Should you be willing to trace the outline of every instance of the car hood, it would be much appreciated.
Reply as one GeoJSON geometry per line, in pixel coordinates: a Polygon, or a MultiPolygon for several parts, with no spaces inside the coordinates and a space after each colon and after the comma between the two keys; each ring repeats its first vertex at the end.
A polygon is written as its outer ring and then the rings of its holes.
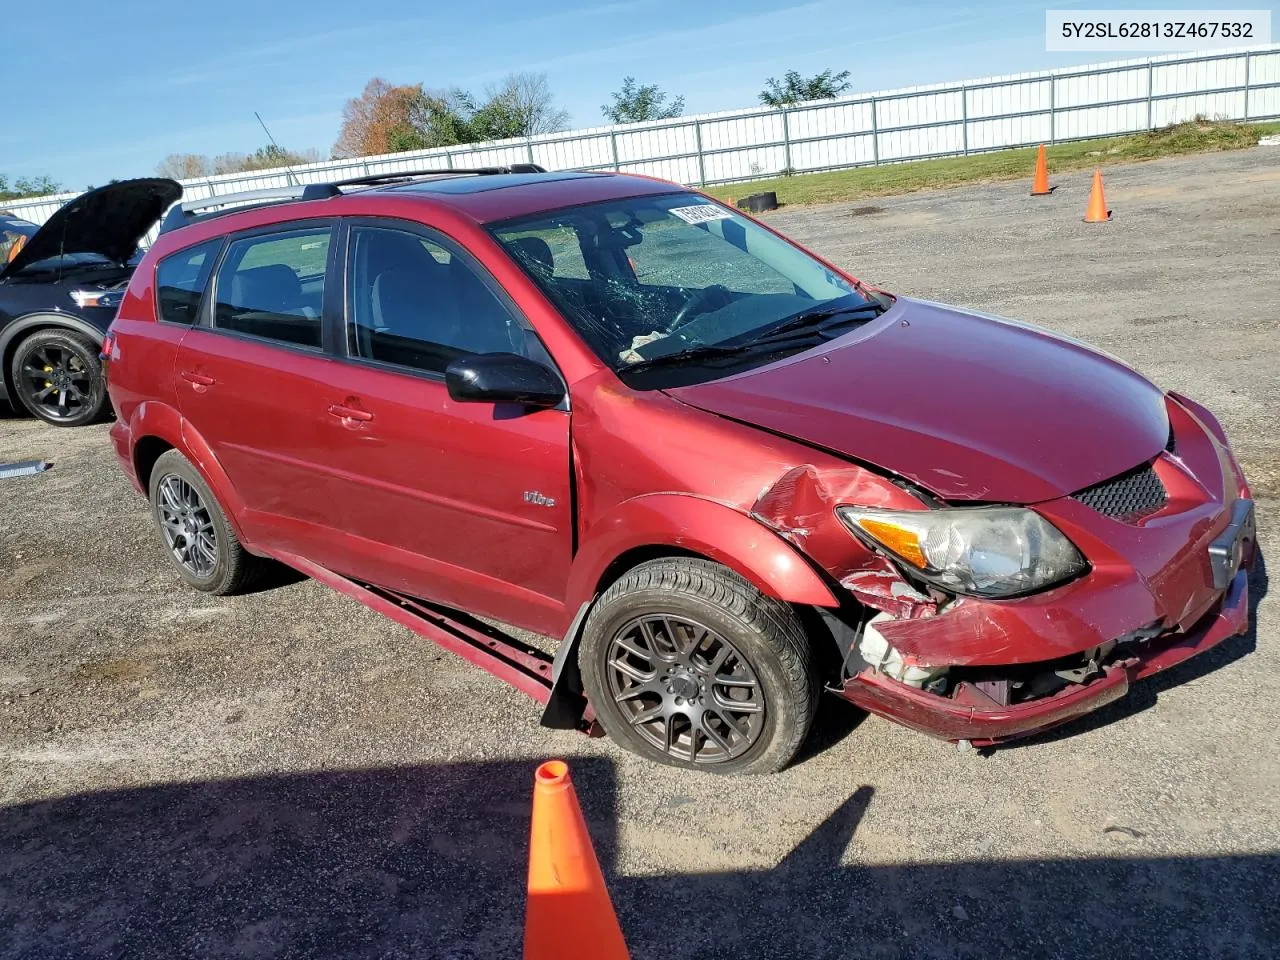
{"type": "Polygon", "coordinates": [[[1016,503],[1034,503],[1069,494],[1114,476],[1156,456],[1167,442],[1169,427],[1163,393],[1129,367],[1069,339],[1016,322],[901,297],[886,314],[827,345],[763,367],[715,381],[665,391],[688,405],[808,443],[899,475],[947,500],[1016,503]]]}
{"type": "Polygon", "coordinates": [[[26,243],[16,257],[0,273],[0,278],[14,275],[32,263],[65,254],[86,252],[98,254],[123,264],[133,255],[140,241],[168,207],[182,196],[182,188],[176,181],[160,178],[144,178],[117,182],[86,192],[58,209],[26,243]]]}

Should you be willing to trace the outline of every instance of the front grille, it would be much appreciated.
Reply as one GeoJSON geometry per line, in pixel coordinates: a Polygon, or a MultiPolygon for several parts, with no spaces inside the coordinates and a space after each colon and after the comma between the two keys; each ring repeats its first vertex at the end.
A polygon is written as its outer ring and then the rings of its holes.
{"type": "Polygon", "coordinates": [[[1147,464],[1075,493],[1072,498],[1111,518],[1127,522],[1133,522],[1160,509],[1168,499],[1166,490],[1151,465],[1147,464]]]}

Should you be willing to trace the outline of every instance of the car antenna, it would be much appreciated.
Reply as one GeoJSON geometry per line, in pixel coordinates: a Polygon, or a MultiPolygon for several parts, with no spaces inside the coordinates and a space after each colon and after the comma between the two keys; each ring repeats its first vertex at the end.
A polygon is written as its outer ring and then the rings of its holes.
{"type": "MultiPolygon", "coordinates": [[[[263,129],[272,145],[284,156],[284,152],[279,146],[272,135],[258,112],[254,110],[254,115],[263,129]]],[[[299,182],[293,172],[290,166],[286,163],[284,166],[291,185],[299,182]]]]}
{"type": "Polygon", "coordinates": [[[59,252],[57,264],[57,272],[55,282],[61,282],[63,271],[65,264],[65,244],[67,228],[70,215],[74,213],[75,209],[68,210],[68,216],[63,218],[62,227],[60,232],[59,247],[59,252]]]}

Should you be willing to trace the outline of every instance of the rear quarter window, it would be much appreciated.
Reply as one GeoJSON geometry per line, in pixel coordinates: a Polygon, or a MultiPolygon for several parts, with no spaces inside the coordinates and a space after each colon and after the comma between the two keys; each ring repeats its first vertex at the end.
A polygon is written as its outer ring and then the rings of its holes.
{"type": "Polygon", "coordinates": [[[214,240],[180,251],[161,260],[156,266],[157,314],[162,321],[187,325],[193,325],[198,319],[199,305],[213,265],[221,240],[214,240]]]}

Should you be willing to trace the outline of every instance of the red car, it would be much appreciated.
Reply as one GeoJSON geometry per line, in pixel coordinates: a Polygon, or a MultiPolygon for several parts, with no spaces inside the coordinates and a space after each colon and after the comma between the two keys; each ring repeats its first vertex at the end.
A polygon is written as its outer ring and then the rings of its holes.
{"type": "Polygon", "coordinates": [[[1162,392],[1121,362],[1035,327],[874,290],[750,218],[682,186],[635,176],[512,169],[392,175],[174,208],[134,277],[104,346],[119,463],[151,503],[166,552],[189,585],[218,594],[241,589],[269,557],[304,571],[433,638],[544,701],[547,725],[604,729],[627,748],[665,763],[727,773],[776,771],[797,753],[823,690],[938,737],[984,745],[1048,728],[1121,697],[1130,683],[1201,652],[1247,627],[1247,572],[1255,540],[1249,489],[1214,415],[1187,398],[1162,392]],[[494,621],[562,639],[554,661],[492,625],[494,621]]]}

